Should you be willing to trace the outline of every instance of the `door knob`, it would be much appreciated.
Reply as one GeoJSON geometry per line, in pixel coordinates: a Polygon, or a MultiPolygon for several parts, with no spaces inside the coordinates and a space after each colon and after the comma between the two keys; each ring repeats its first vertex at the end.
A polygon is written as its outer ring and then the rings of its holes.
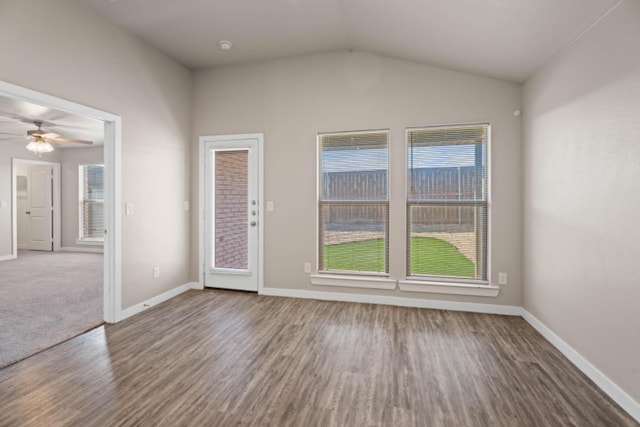
{"type": "Polygon", "coordinates": [[[32,213],[29,211],[27,211],[24,213],[29,215],[32,213]]]}
{"type": "Polygon", "coordinates": [[[257,225],[257,222],[255,221],[251,221],[250,224],[253,228],[254,227],[257,225]]]}

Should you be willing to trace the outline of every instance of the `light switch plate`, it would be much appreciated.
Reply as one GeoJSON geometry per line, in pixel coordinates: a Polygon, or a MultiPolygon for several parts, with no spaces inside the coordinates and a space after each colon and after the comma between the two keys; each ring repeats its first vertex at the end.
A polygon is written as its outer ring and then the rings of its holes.
{"type": "Polygon", "coordinates": [[[132,215],[134,210],[134,206],[133,203],[128,203],[130,202],[126,203],[125,204],[125,215],[132,215]]]}
{"type": "Polygon", "coordinates": [[[273,211],[274,209],[274,202],[272,201],[267,201],[267,211],[273,211]]]}

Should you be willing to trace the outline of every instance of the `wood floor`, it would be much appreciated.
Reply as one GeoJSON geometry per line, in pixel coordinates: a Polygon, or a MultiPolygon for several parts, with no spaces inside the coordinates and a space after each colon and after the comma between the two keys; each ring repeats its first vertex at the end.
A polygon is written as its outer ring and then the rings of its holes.
{"type": "Polygon", "coordinates": [[[290,299],[227,291],[191,291],[118,324],[103,326],[0,371],[0,426],[14,426],[352,426],[634,426],[638,425],[521,318],[374,305],[290,299]]]}

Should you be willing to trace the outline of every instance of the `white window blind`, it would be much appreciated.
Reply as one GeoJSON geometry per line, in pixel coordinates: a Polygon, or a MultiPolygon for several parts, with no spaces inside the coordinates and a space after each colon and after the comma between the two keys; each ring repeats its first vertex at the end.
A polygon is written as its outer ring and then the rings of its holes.
{"type": "Polygon", "coordinates": [[[104,240],[104,165],[100,164],[79,165],[79,220],[79,236],[80,240],[104,240]]]}
{"type": "Polygon", "coordinates": [[[388,131],[368,131],[325,134],[319,134],[319,251],[319,268],[320,272],[388,274],[388,232],[389,212],[388,189],[388,131]]]}
{"type": "Polygon", "coordinates": [[[473,281],[487,281],[488,177],[488,142],[490,129],[488,124],[432,127],[407,130],[407,276],[448,277],[473,281]]]}

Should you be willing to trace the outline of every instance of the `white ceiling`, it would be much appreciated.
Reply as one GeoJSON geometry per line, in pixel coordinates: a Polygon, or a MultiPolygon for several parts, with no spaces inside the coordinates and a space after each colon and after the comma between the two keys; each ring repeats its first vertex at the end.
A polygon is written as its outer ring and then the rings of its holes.
{"type": "Polygon", "coordinates": [[[619,0],[210,0],[85,0],[107,18],[156,47],[187,67],[195,69],[334,50],[354,49],[522,83],[535,71],[616,5],[619,0]],[[233,41],[233,50],[223,52],[217,43],[221,40],[233,41]]]}
{"type": "MultiPolygon", "coordinates": [[[[92,142],[96,145],[104,145],[104,123],[99,121],[52,109],[13,98],[0,96],[0,144],[16,141],[27,142],[24,136],[28,130],[37,129],[33,122],[37,120],[43,121],[42,129],[59,134],[67,138],[78,139],[92,142]]],[[[87,147],[85,144],[55,142],[56,148],[78,148],[87,147]]]]}

